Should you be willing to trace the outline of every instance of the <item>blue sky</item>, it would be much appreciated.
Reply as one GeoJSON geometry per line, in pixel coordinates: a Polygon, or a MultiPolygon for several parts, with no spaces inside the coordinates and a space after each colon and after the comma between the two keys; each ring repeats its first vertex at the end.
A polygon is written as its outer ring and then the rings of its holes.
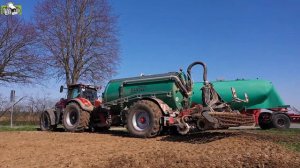
{"type": "MultiPolygon", "coordinates": [[[[180,68],[185,69],[191,62],[199,60],[208,63],[208,79],[213,80],[220,78],[228,80],[238,78],[253,79],[258,78],[272,81],[285,102],[300,108],[300,4],[300,0],[183,0],[110,0],[114,13],[119,16],[118,25],[120,37],[120,55],[121,59],[118,70],[118,74],[112,78],[135,76],[141,73],[150,74],[176,71],[180,68]]],[[[2,95],[8,96],[11,88],[16,89],[17,95],[29,94],[36,95],[48,94],[54,98],[64,96],[58,93],[58,88],[63,82],[57,83],[51,79],[47,87],[35,86],[20,86],[0,87],[2,95]]],[[[33,0],[16,0],[14,4],[21,4],[23,8],[23,17],[29,21],[33,13],[33,8],[37,1],[33,0]]],[[[202,70],[194,70],[196,80],[201,80],[202,70]]]]}

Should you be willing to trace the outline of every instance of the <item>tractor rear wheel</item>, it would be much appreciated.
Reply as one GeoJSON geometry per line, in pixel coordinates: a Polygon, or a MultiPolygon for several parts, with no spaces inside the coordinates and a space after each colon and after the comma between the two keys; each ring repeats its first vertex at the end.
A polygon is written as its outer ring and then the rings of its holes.
{"type": "Polygon", "coordinates": [[[272,120],[274,127],[280,129],[288,129],[290,126],[290,119],[287,115],[278,113],[276,114],[274,114],[272,120]]]}
{"type": "Polygon", "coordinates": [[[272,120],[272,114],[270,113],[264,112],[260,114],[258,119],[258,123],[261,129],[265,130],[266,129],[271,129],[273,127],[272,120]]]}
{"type": "Polygon", "coordinates": [[[67,105],[65,111],[63,115],[63,125],[66,131],[73,132],[78,132],[83,131],[88,128],[89,124],[90,117],[90,113],[81,109],[81,107],[76,103],[71,103],[67,105]]]}
{"type": "Polygon", "coordinates": [[[45,111],[41,114],[40,119],[40,127],[41,131],[51,131],[55,129],[56,129],[57,125],[51,125],[51,120],[50,116],[48,112],[45,111]]]}
{"type": "Polygon", "coordinates": [[[140,100],[135,103],[130,107],[129,112],[127,118],[127,128],[130,134],[134,135],[132,136],[140,137],[144,138],[157,136],[160,132],[161,128],[160,121],[162,114],[161,110],[158,106],[158,105],[151,101],[147,100],[140,100]]]}

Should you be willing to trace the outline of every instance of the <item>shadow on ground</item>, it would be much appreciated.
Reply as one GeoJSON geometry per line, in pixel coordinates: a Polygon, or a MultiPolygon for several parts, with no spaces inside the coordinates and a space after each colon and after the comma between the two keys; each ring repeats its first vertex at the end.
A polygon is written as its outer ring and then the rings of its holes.
{"type": "MultiPolygon", "coordinates": [[[[169,134],[156,137],[159,138],[160,141],[179,142],[197,144],[202,144],[211,142],[225,138],[232,137],[240,135],[238,132],[200,132],[202,133],[197,133],[185,135],[171,135],[169,134]]],[[[116,136],[130,138],[135,138],[126,131],[120,130],[108,130],[110,131],[103,132],[99,132],[99,134],[108,134],[112,136],[116,136]]]]}
{"type": "Polygon", "coordinates": [[[238,133],[226,132],[200,132],[202,133],[197,133],[185,135],[168,135],[164,137],[161,138],[161,141],[180,142],[196,144],[202,144],[211,142],[225,138],[231,137],[239,135],[238,133]]]}
{"type": "Polygon", "coordinates": [[[107,134],[113,136],[123,137],[132,138],[137,138],[135,137],[134,137],[127,132],[128,131],[122,130],[106,130],[108,131],[97,132],[95,133],[102,134],[107,134]]]}
{"type": "MultiPolygon", "coordinates": [[[[166,134],[157,137],[160,141],[179,142],[195,144],[202,144],[211,142],[225,138],[232,137],[239,135],[241,134],[237,132],[228,132],[228,130],[226,131],[211,131],[196,133],[184,135],[172,134],[164,133],[166,134]]],[[[94,132],[92,133],[99,134],[105,134],[113,136],[131,138],[136,138],[128,133],[126,130],[118,130],[112,129],[114,130],[110,130],[94,132]]],[[[55,132],[64,132],[66,131],[62,128],[59,128],[55,129],[55,132]]],[[[88,132],[90,131],[85,131],[88,132]]]]}
{"type": "MultiPolygon", "coordinates": [[[[65,129],[63,128],[55,128],[55,129],[51,131],[53,132],[65,132],[65,129]]],[[[36,128],[37,131],[43,131],[39,128],[36,128]]]]}

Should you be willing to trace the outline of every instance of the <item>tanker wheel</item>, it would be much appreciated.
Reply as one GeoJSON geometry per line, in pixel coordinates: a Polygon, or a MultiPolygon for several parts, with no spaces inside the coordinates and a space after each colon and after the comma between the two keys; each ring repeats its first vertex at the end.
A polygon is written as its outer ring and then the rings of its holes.
{"type": "Polygon", "coordinates": [[[290,119],[287,115],[283,114],[274,114],[272,121],[275,128],[282,129],[288,129],[290,126],[290,119]]]}
{"type": "Polygon", "coordinates": [[[65,111],[63,115],[63,125],[66,131],[73,132],[80,132],[85,130],[83,129],[87,129],[89,125],[90,113],[81,109],[79,105],[75,103],[71,103],[67,105],[65,111]]]}
{"type": "Polygon", "coordinates": [[[158,105],[151,101],[147,100],[140,100],[132,105],[129,110],[127,118],[127,128],[130,134],[134,135],[133,136],[146,138],[149,137],[154,137],[160,133],[161,127],[160,123],[160,119],[162,115],[161,109],[158,106],[158,105]]]}
{"type": "Polygon", "coordinates": [[[266,129],[271,129],[273,126],[272,119],[272,115],[273,114],[264,112],[260,114],[258,118],[258,123],[261,129],[265,130],[266,129]]]}
{"type": "Polygon", "coordinates": [[[50,116],[48,112],[45,111],[41,114],[40,119],[40,127],[41,131],[51,131],[55,129],[56,129],[57,125],[51,125],[51,120],[50,116]]]}

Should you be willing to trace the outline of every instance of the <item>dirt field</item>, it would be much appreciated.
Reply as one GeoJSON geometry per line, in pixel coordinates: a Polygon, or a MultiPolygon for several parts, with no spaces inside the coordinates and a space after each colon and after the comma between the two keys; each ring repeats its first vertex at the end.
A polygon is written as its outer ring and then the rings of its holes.
{"type": "MultiPolygon", "coordinates": [[[[88,133],[42,132],[38,131],[24,132],[0,132],[0,167],[100,167],[131,167],[129,168],[139,167],[223,167],[299,167],[300,163],[300,152],[296,152],[289,150],[284,147],[274,143],[279,140],[277,136],[265,135],[251,131],[229,130],[227,131],[215,131],[185,136],[165,136],[149,139],[139,139],[129,137],[128,133],[123,131],[111,131],[105,134],[88,133]]],[[[292,137],[287,136],[288,140],[292,137]]],[[[299,143],[300,139],[296,139],[299,143]]]]}

